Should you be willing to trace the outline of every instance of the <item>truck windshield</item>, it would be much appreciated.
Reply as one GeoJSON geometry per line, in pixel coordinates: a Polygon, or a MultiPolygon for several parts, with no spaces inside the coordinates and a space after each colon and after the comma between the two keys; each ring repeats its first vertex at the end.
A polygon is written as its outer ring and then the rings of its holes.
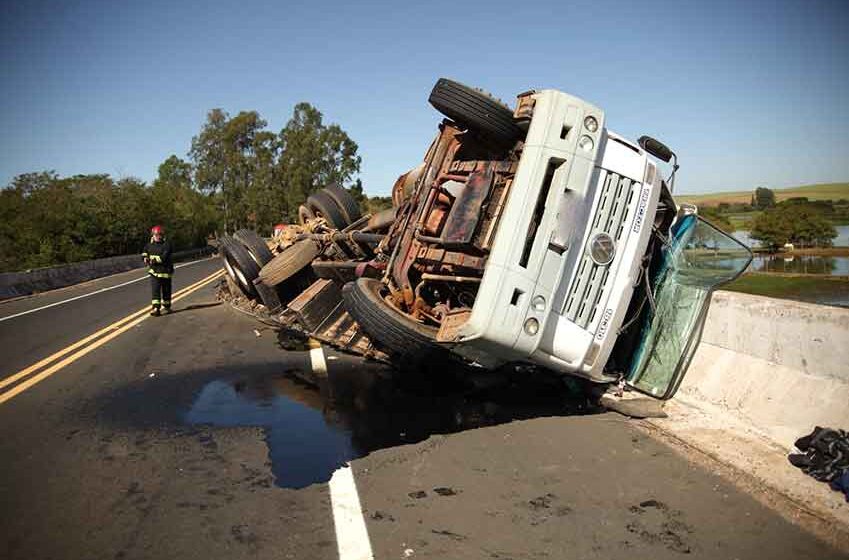
{"type": "Polygon", "coordinates": [[[639,341],[628,375],[629,384],[641,391],[659,398],[671,398],[678,386],[697,347],[709,304],[711,292],[720,285],[736,278],[750,263],[752,256],[747,247],[702,219],[690,214],[682,218],[675,227],[670,245],[663,250],[663,261],[653,282],[655,303],[655,311],[649,310],[642,325],[639,341]]]}

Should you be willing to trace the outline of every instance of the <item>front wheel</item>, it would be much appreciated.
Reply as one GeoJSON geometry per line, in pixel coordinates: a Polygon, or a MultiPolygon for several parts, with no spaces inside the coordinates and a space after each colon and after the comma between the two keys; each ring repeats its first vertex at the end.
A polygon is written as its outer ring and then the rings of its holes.
{"type": "Polygon", "coordinates": [[[356,281],[346,284],[343,289],[343,299],[346,309],[369,337],[390,354],[404,361],[421,363],[424,359],[444,354],[444,349],[435,342],[438,329],[418,322],[390,305],[383,297],[382,292],[384,285],[379,279],[361,278],[356,281]]]}

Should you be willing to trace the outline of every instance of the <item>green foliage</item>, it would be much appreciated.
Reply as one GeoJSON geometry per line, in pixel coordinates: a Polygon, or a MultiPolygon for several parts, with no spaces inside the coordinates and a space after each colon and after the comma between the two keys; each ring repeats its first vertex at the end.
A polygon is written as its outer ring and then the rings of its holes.
{"type": "MultiPolygon", "coordinates": [[[[336,124],[325,125],[321,112],[307,103],[300,103],[294,109],[293,116],[278,135],[266,130],[267,123],[255,111],[241,112],[233,118],[220,108],[210,111],[200,133],[193,138],[189,155],[193,163],[197,188],[213,197],[223,218],[223,231],[233,231],[241,227],[250,227],[264,233],[270,232],[271,225],[280,221],[296,220],[298,208],[310,194],[331,183],[346,184],[359,172],[361,159],[357,154],[357,144],[336,124]]],[[[362,196],[361,183],[354,183],[362,196]]]]}
{"type": "Polygon", "coordinates": [[[715,207],[704,207],[699,209],[699,214],[714,225],[725,231],[730,233],[735,231],[735,227],[725,214],[715,207]]]}
{"type": "Polygon", "coordinates": [[[192,189],[189,165],[173,156],[160,166],[160,175],[152,187],[134,178],[114,180],[107,175],[83,175],[61,178],[52,172],[24,174],[16,177],[6,189],[0,190],[0,229],[4,242],[0,247],[0,271],[21,270],[139,252],[149,237],[149,228],[156,223],[164,225],[176,248],[181,249],[203,245],[208,234],[214,231],[216,221],[214,209],[209,198],[192,189]]]}
{"type": "MultiPolygon", "coordinates": [[[[331,183],[343,185],[350,182],[356,173],[360,171],[361,159],[357,154],[358,146],[337,124],[326,125],[320,112],[308,103],[299,103],[294,109],[293,115],[279,135],[281,153],[276,166],[284,192],[284,209],[283,216],[293,220],[296,216],[298,207],[310,194],[331,183]]],[[[357,187],[362,195],[362,184],[356,183],[357,187]]]]}
{"type": "Polygon", "coordinates": [[[772,273],[747,273],[731,283],[726,285],[721,289],[732,291],[772,297],[817,303],[839,300],[849,292],[849,281],[844,277],[838,277],[819,275],[787,275],[772,273]]]}
{"type": "Polygon", "coordinates": [[[172,154],[158,167],[158,176],[150,186],[135,178],[115,180],[106,174],[84,175],[62,178],[53,171],[18,175],[0,194],[0,271],[19,270],[137,252],[147,240],[150,225],[162,224],[177,250],[202,245],[209,234],[249,227],[267,235],[274,223],[297,220],[297,208],[310,194],[331,183],[349,185],[354,196],[365,210],[385,207],[386,199],[367,197],[357,176],[361,163],[357,145],[338,124],[324,124],[322,114],[308,103],[299,103],[285,127],[277,134],[266,129],[267,124],[256,111],[243,111],[232,117],[222,109],[211,109],[199,133],[192,138],[188,162],[172,154]]]}
{"type": "Polygon", "coordinates": [[[365,208],[367,212],[373,214],[391,208],[393,205],[392,196],[375,196],[373,197],[369,197],[365,204],[365,208]]]}
{"type": "Polygon", "coordinates": [[[822,210],[816,205],[804,200],[791,200],[783,202],[772,208],[768,208],[754,220],[752,224],[751,237],[760,241],[766,247],[774,250],[789,242],[800,247],[808,247],[813,246],[826,247],[831,246],[833,238],[837,236],[837,232],[834,227],[823,215],[822,210]]]}
{"type": "Polygon", "coordinates": [[[774,206],[776,201],[774,192],[770,189],[765,187],[758,187],[755,192],[753,205],[759,209],[765,209],[774,206]]]}

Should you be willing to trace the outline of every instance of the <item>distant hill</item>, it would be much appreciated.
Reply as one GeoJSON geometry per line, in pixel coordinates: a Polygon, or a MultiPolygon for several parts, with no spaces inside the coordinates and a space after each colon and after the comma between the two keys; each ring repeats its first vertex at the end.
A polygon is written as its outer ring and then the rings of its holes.
{"type": "MultiPolygon", "coordinates": [[[[806,197],[811,200],[832,200],[849,199],[849,183],[827,183],[777,189],[773,189],[777,202],[795,197],[806,197]]],[[[678,202],[686,202],[704,206],[715,206],[723,202],[731,204],[736,203],[749,203],[754,192],[754,188],[748,191],[735,191],[701,194],[678,194],[674,196],[678,202]]]]}

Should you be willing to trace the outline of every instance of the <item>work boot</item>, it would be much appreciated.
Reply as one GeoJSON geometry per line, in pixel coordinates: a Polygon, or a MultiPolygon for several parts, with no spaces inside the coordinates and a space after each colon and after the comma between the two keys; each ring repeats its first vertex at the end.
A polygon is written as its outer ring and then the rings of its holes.
{"type": "Polygon", "coordinates": [[[170,305],[167,305],[163,307],[162,313],[167,315],[168,314],[172,313],[170,305]]]}
{"type": "Polygon", "coordinates": [[[157,306],[153,306],[150,312],[151,317],[152,316],[160,316],[160,308],[157,306]]]}

